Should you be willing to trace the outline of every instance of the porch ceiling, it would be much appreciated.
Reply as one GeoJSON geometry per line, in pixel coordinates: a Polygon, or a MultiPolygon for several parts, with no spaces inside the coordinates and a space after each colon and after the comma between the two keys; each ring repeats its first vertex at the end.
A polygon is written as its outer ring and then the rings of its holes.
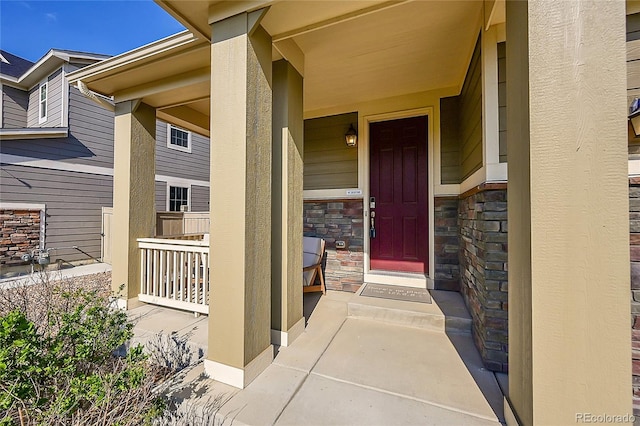
{"type": "Polygon", "coordinates": [[[405,2],[313,31],[300,33],[292,38],[305,54],[305,110],[309,111],[405,94],[461,85],[479,30],[479,19],[482,3],[475,1],[414,1],[405,2]]]}
{"type": "MultiPolygon", "coordinates": [[[[478,34],[483,2],[474,0],[462,1],[352,1],[267,1],[259,0],[239,2],[155,0],[195,34],[182,33],[73,73],[70,81],[82,80],[92,90],[113,97],[118,101],[137,98],[163,111],[163,118],[172,121],[173,113],[181,113],[176,123],[200,132],[208,132],[210,54],[209,21],[236,13],[240,3],[246,9],[258,8],[268,4],[271,8],[261,23],[274,39],[274,60],[291,54],[292,50],[304,53],[304,113],[377,99],[447,87],[460,87],[478,34]],[[191,111],[195,112],[194,121],[187,118],[191,111]]],[[[296,66],[302,69],[302,60],[296,66]]]]}

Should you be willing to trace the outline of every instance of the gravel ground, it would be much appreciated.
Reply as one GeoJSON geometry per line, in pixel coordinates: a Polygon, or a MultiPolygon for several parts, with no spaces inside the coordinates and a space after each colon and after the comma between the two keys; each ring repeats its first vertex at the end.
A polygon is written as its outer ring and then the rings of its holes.
{"type": "Polygon", "coordinates": [[[0,289],[0,315],[3,315],[14,309],[19,309],[26,313],[30,320],[42,327],[46,324],[46,311],[58,307],[63,309],[69,301],[61,295],[67,293],[73,293],[78,289],[95,290],[106,302],[111,293],[111,272],[107,272],[61,279],[60,274],[55,272],[47,272],[45,273],[37,273],[25,280],[18,280],[10,287],[0,289]]]}

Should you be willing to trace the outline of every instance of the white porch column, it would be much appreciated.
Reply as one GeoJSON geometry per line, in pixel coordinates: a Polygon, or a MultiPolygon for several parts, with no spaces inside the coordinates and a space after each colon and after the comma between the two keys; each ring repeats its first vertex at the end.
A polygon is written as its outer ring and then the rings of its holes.
{"type": "Polygon", "coordinates": [[[509,404],[516,418],[524,425],[573,424],[585,420],[584,414],[617,416],[632,415],[629,267],[628,184],[627,180],[625,3],[581,0],[565,1],[509,1],[507,7],[508,179],[509,267],[509,404]]]}
{"type": "Polygon", "coordinates": [[[150,237],[154,236],[155,218],[155,142],[156,120],[155,109],[138,101],[127,101],[116,104],[114,136],[114,184],[113,207],[112,264],[112,288],[118,293],[120,285],[124,285],[124,289],[121,293],[122,306],[130,309],[136,306],[140,287],[140,262],[137,238],[150,237]]]}
{"type": "Polygon", "coordinates": [[[271,295],[272,304],[271,323],[271,340],[273,344],[288,346],[304,331],[302,278],[303,190],[303,78],[287,60],[279,60],[273,64],[273,120],[272,215],[272,272],[271,295]]]}
{"type": "Polygon", "coordinates": [[[249,384],[274,358],[270,339],[271,307],[271,145],[272,139],[271,38],[259,24],[265,10],[245,13],[212,24],[211,67],[211,188],[210,193],[211,225],[210,266],[211,276],[208,358],[205,362],[205,371],[213,378],[242,389],[249,384]]]}

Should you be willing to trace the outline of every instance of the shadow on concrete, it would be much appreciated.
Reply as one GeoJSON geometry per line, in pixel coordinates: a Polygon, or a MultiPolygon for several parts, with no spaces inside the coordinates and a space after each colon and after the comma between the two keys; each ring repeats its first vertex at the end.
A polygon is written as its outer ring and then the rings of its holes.
{"type": "Polygon", "coordinates": [[[310,317],[320,300],[322,296],[322,292],[316,292],[312,293],[303,293],[303,315],[305,319],[305,325],[307,325],[310,317]]]}
{"type": "Polygon", "coordinates": [[[463,333],[447,331],[446,334],[468,371],[471,375],[491,408],[501,423],[505,424],[504,409],[504,399],[503,390],[500,386],[493,372],[485,368],[483,364],[477,349],[473,342],[473,338],[467,334],[463,333]]]}

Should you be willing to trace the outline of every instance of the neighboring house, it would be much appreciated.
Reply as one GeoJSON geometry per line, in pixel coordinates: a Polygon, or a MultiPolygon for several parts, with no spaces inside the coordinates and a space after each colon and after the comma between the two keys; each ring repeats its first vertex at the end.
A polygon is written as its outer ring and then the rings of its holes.
{"type": "MultiPolygon", "coordinates": [[[[630,414],[637,377],[632,388],[629,293],[629,170],[638,170],[628,161],[624,91],[626,86],[624,27],[626,15],[640,12],[636,2],[602,2],[575,0],[570,2],[532,1],[283,2],[264,0],[247,2],[155,0],[189,30],[74,72],[69,81],[114,99],[124,115],[117,128],[115,164],[128,171],[149,148],[149,136],[140,133],[137,125],[162,112],[163,118],[211,137],[211,243],[194,243],[197,265],[188,269],[209,279],[211,291],[198,299],[199,279],[194,286],[197,302],[208,304],[210,341],[204,370],[214,379],[243,388],[274,359],[271,344],[287,345],[303,331],[301,278],[302,234],[327,239],[327,286],[332,289],[353,291],[365,282],[460,291],[472,316],[474,339],[487,369],[509,372],[509,388],[505,408],[509,424],[570,424],[578,420],[577,413],[630,414]],[[357,148],[345,144],[352,125],[358,134],[357,148]]],[[[153,211],[119,203],[114,207],[120,235],[113,265],[114,283],[126,283],[121,305],[129,307],[151,299],[143,282],[173,286],[177,279],[162,275],[163,259],[148,255],[157,248],[137,243],[153,220],[153,211]]],[[[152,183],[143,170],[134,170],[114,191],[147,206],[152,183]]],[[[167,290],[152,303],[176,296],[167,290]]],[[[640,289],[634,263],[633,289],[640,289]]],[[[182,295],[173,305],[188,308],[182,295]]]]}
{"type": "MultiPolygon", "coordinates": [[[[101,258],[102,209],[113,204],[114,113],[107,108],[113,103],[107,98],[102,98],[102,107],[81,94],[77,88],[69,85],[67,75],[71,72],[107,58],[103,55],[53,49],[37,62],[33,63],[5,51],[0,51],[0,214],[2,237],[0,241],[0,268],[6,270],[9,266],[23,264],[21,256],[37,248],[49,250],[51,262],[83,262],[101,258]]],[[[156,131],[155,202],[157,211],[178,211],[185,208],[194,211],[207,211],[209,199],[209,143],[207,138],[157,119],[156,131]]]]}

